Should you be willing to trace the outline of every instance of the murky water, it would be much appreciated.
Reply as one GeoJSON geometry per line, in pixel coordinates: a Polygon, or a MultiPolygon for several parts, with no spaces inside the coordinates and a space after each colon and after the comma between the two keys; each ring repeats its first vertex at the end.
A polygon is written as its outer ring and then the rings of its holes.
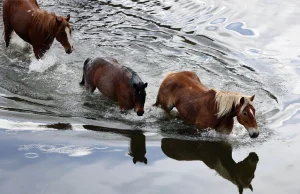
{"type": "MultiPolygon", "coordinates": [[[[298,128],[300,121],[299,108],[300,83],[299,54],[300,46],[297,36],[300,26],[297,21],[300,16],[299,2],[294,0],[287,2],[276,0],[253,1],[178,0],[150,1],[122,0],[100,1],[65,0],[39,0],[41,8],[62,15],[70,14],[73,31],[72,35],[75,51],[70,55],[65,54],[61,45],[55,42],[42,61],[35,60],[30,47],[14,36],[11,46],[6,49],[3,40],[0,44],[0,140],[1,144],[0,175],[0,193],[7,193],[165,193],[239,193],[238,186],[252,182],[254,193],[300,193],[300,189],[297,182],[300,169],[298,165],[300,159],[297,149],[300,139],[298,128]],[[211,132],[200,135],[187,133],[193,127],[183,123],[179,117],[166,115],[163,111],[152,106],[155,100],[159,85],[167,71],[191,70],[196,72],[204,84],[212,88],[235,91],[250,95],[256,94],[255,103],[258,123],[261,130],[259,138],[250,139],[244,128],[237,124],[231,136],[224,136],[211,132]],[[117,104],[106,99],[98,92],[89,95],[79,84],[81,79],[83,62],[88,57],[93,57],[110,56],[135,70],[148,85],[144,117],[137,117],[134,112],[120,113],[117,104]]],[[[244,189],[244,193],[249,193],[251,189],[244,189]]],[[[1,22],[0,31],[4,28],[1,22]]]]}

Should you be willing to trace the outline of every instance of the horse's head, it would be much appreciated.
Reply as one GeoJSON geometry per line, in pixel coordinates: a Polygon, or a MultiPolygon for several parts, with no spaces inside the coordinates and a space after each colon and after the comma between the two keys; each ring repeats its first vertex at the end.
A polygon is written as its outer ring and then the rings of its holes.
{"type": "Polygon", "coordinates": [[[244,159],[244,160],[238,163],[235,169],[235,174],[236,180],[235,180],[237,187],[238,185],[239,193],[241,194],[243,193],[243,189],[245,188],[249,188],[252,192],[253,190],[253,188],[251,184],[252,180],[254,177],[254,175],[259,159],[256,153],[252,152],[244,159]]]}
{"type": "Polygon", "coordinates": [[[58,16],[56,18],[56,22],[57,22],[59,27],[58,28],[55,36],[58,42],[60,42],[64,48],[66,53],[68,54],[72,53],[73,49],[73,47],[71,41],[71,27],[69,22],[70,18],[70,16],[69,14],[66,18],[58,16]]]}
{"type": "Polygon", "coordinates": [[[137,114],[138,116],[142,116],[144,112],[144,106],[146,95],[146,93],[145,88],[146,88],[148,84],[147,83],[139,82],[140,83],[135,83],[133,84],[134,92],[133,96],[134,106],[134,111],[138,113],[137,114]]]}
{"type": "Polygon", "coordinates": [[[239,104],[236,106],[236,110],[237,118],[238,122],[244,126],[247,130],[249,132],[249,136],[252,138],[254,138],[258,137],[259,134],[259,130],[257,125],[255,113],[255,109],[252,102],[253,102],[255,96],[254,95],[251,97],[241,97],[239,104]]]}

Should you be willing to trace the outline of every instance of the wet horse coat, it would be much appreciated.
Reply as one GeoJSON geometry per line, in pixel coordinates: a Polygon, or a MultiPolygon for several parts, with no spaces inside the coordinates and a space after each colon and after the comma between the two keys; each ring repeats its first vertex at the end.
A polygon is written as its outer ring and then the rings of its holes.
{"type": "Polygon", "coordinates": [[[12,32],[15,31],[18,36],[33,46],[34,54],[37,59],[41,58],[44,54],[51,46],[55,38],[61,43],[64,48],[66,53],[70,54],[73,49],[71,42],[71,28],[69,22],[70,17],[69,15],[65,18],[57,16],[53,13],[49,13],[40,9],[38,4],[36,0],[4,0],[3,5],[4,38],[6,43],[6,47],[8,48],[12,32]]]}
{"type": "Polygon", "coordinates": [[[250,137],[254,138],[258,136],[259,133],[255,117],[255,110],[252,101],[254,100],[254,96],[251,97],[232,92],[222,92],[212,89],[207,88],[206,86],[202,84],[198,76],[194,72],[186,71],[182,71],[184,72],[169,73],[160,86],[155,105],[160,106],[167,112],[171,111],[175,107],[176,107],[180,115],[187,121],[196,125],[197,129],[205,129],[212,128],[219,132],[227,134],[232,132],[234,121],[234,117],[237,116],[237,120],[248,130],[250,137]]]}
{"type": "Polygon", "coordinates": [[[87,59],[84,63],[83,72],[83,76],[82,80],[80,84],[85,85],[88,90],[92,93],[97,87],[102,94],[107,97],[113,100],[118,102],[120,109],[130,109],[134,108],[138,115],[142,116],[144,112],[144,106],[146,94],[145,89],[147,87],[147,83],[144,83],[138,75],[131,69],[127,67],[120,65],[117,60],[112,58],[107,57],[105,58],[97,58],[93,60],[87,59]]]}

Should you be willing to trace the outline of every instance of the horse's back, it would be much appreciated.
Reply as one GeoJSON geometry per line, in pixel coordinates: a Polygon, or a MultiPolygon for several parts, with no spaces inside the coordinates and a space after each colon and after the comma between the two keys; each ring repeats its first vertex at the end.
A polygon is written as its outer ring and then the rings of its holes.
{"type": "Polygon", "coordinates": [[[200,80],[196,73],[189,71],[183,71],[181,72],[174,72],[167,75],[162,84],[162,86],[166,87],[170,87],[170,89],[174,91],[181,90],[187,90],[185,89],[194,90],[200,90],[196,92],[202,92],[210,90],[200,82],[200,80]]]}
{"type": "Polygon", "coordinates": [[[101,93],[110,98],[115,99],[117,98],[117,90],[124,78],[124,73],[123,66],[119,64],[117,60],[112,58],[106,57],[104,58],[96,58],[93,60],[89,61],[86,65],[85,69],[86,75],[86,80],[88,84],[94,85],[99,89],[101,93]]]}
{"type": "Polygon", "coordinates": [[[28,42],[30,42],[28,35],[28,31],[30,28],[31,22],[33,17],[33,13],[40,7],[37,4],[36,0],[5,0],[3,4],[3,18],[4,24],[8,26],[6,27],[11,27],[22,39],[28,42]]]}

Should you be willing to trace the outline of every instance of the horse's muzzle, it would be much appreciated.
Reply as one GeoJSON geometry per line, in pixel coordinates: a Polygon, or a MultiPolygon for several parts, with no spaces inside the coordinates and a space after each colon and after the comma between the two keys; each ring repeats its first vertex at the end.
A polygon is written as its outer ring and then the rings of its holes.
{"type": "Polygon", "coordinates": [[[257,128],[249,128],[247,129],[250,137],[253,138],[257,138],[259,135],[259,129],[257,128]]]}
{"type": "Polygon", "coordinates": [[[144,111],[137,111],[137,115],[140,116],[142,116],[144,113],[144,111]]]}
{"type": "Polygon", "coordinates": [[[73,49],[70,49],[66,50],[66,53],[68,54],[72,53],[73,49]]]}

